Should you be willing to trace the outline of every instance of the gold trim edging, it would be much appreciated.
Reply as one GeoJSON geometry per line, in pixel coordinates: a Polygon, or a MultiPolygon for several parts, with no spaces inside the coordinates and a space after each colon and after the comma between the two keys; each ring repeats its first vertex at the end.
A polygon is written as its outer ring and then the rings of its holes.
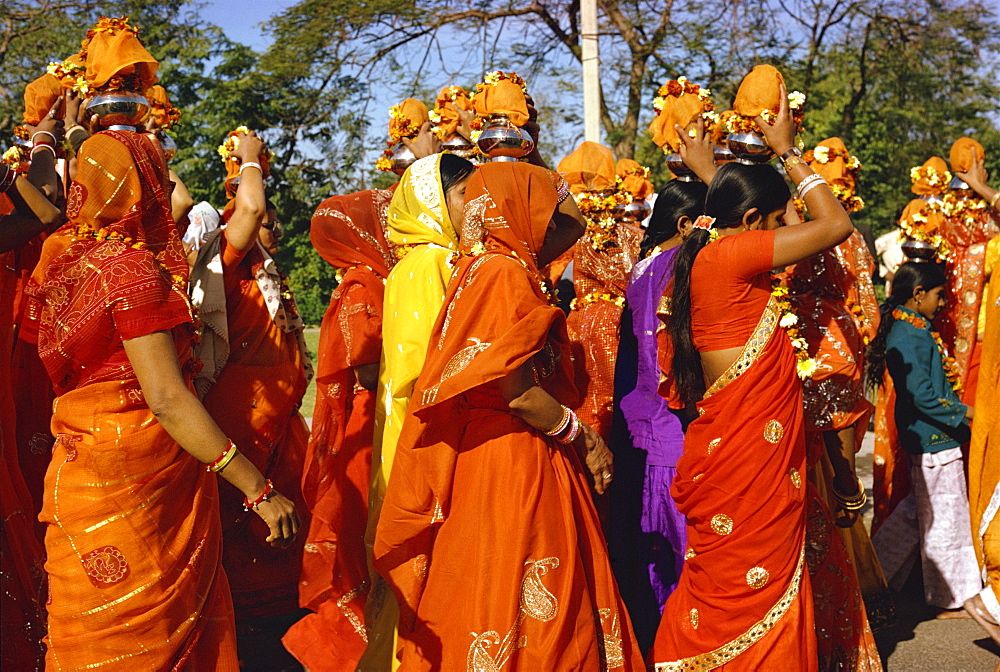
{"type": "Polygon", "coordinates": [[[774,296],[772,295],[763,311],[759,322],[737,359],[708,389],[704,395],[702,401],[706,400],[747,371],[757,360],[761,352],[773,334],[778,324],[780,310],[774,296]]]}
{"type": "Polygon", "coordinates": [[[655,672],[689,672],[715,669],[731,661],[765,636],[785,614],[799,593],[805,557],[805,548],[804,543],[797,566],[789,586],[781,598],[762,619],[753,625],[746,633],[713,651],[676,661],[655,663],[654,668],[655,672]]]}

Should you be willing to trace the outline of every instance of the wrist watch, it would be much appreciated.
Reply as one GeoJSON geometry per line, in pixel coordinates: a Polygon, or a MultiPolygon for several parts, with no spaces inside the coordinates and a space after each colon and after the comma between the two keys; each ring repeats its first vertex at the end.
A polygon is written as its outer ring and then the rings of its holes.
{"type": "Polygon", "coordinates": [[[786,162],[793,156],[801,158],[803,154],[801,150],[795,146],[791,147],[779,157],[782,162],[786,162]]]}
{"type": "Polygon", "coordinates": [[[781,154],[780,159],[784,168],[786,173],[798,165],[806,163],[802,158],[802,152],[798,147],[792,146],[792,147],[782,154],[781,154]]]}

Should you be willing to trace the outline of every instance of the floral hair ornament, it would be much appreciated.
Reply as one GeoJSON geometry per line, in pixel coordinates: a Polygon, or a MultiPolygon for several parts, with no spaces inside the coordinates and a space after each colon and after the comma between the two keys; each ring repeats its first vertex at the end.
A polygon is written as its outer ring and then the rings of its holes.
{"type": "Polygon", "coordinates": [[[694,228],[710,231],[712,228],[717,219],[706,215],[699,215],[693,223],[694,228]]]}

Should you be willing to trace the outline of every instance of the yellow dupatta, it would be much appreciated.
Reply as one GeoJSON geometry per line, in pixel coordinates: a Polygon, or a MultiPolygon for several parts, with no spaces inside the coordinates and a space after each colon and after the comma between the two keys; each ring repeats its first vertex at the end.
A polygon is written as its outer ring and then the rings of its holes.
{"type": "Polygon", "coordinates": [[[389,240],[400,248],[404,255],[390,273],[386,281],[383,317],[383,346],[378,386],[369,498],[369,518],[366,536],[372,585],[366,610],[366,621],[369,625],[368,647],[358,669],[385,669],[391,658],[393,670],[397,667],[393,632],[398,618],[398,608],[390,589],[378,589],[379,578],[371,566],[371,555],[378,518],[384,498],[397,443],[414,385],[423,366],[431,332],[444,301],[458,244],[458,236],[450,219],[440,176],[440,153],[415,161],[403,175],[388,209],[389,240]]]}

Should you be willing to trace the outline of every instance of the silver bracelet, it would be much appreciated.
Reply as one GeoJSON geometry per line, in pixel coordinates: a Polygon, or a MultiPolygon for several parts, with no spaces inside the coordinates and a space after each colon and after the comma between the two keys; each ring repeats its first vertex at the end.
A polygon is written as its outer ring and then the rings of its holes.
{"type": "Polygon", "coordinates": [[[256,162],[242,162],[239,172],[240,176],[244,170],[249,167],[255,167],[260,171],[263,176],[263,170],[260,164],[256,162]]]}
{"type": "Polygon", "coordinates": [[[35,141],[35,136],[42,134],[47,135],[52,139],[52,144],[54,145],[58,144],[57,138],[52,132],[44,131],[37,131],[31,135],[31,141],[34,145],[35,141]]]}
{"type": "Polygon", "coordinates": [[[826,179],[818,175],[814,175],[815,179],[809,180],[808,178],[801,183],[798,190],[800,198],[804,198],[809,191],[821,184],[827,185],[826,179]],[[803,185],[808,179],[808,184],[803,185]]]}

